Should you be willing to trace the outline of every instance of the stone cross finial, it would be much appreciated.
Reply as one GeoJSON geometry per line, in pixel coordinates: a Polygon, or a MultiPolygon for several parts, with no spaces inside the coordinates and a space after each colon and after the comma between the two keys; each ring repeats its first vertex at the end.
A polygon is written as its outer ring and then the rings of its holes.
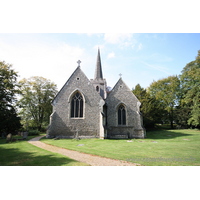
{"type": "Polygon", "coordinates": [[[80,67],[80,65],[81,61],[79,59],[77,62],[79,67],[80,67]]]}
{"type": "Polygon", "coordinates": [[[122,74],[120,73],[119,75],[121,79],[122,75],[122,74]]]}

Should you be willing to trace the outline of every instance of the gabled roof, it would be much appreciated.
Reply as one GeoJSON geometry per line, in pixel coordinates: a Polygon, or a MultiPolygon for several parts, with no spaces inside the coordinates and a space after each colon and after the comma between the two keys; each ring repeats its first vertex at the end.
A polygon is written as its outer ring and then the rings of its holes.
{"type": "Polygon", "coordinates": [[[79,65],[71,75],[69,78],[60,90],[56,95],[54,99],[53,99],[51,103],[55,102],[54,101],[64,88],[66,86],[64,85],[68,85],[67,84],[71,78],[80,67],[79,65]]]}
{"type": "Polygon", "coordinates": [[[118,86],[119,85],[125,85],[126,87],[132,94],[137,100],[139,103],[140,101],[138,99],[126,84],[122,79],[121,76],[118,81],[113,88],[109,94],[108,93],[107,100],[109,97],[115,90],[118,86]]]}
{"type": "MultiPolygon", "coordinates": [[[[69,82],[70,80],[79,69],[84,76],[85,76],[89,83],[90,81],[81,69],[79,65],[71,75],[69,78],[60,90],[56,95],[52,102],[50,103],[53,103],[58,96],[59,96],[61,92],[69,82]]],[[[91,87],[94,92],[95,96],[96,94],[101,100],[102,98],[96,91],[92,84],[91,84],[87,86],[90,87],[91,87]]]]}

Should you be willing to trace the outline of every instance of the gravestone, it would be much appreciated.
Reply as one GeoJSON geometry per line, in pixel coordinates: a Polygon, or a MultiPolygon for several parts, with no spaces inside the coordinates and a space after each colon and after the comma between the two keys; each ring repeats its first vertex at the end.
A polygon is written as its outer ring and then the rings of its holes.
{"type": "Polygon", "coordinates": [[[29,132],[23,132],[23,139],[27,139],[28,133],[29,132]]]}
{"type": "Polygon", "coordinates": [[[4,132],[2,132],[2,137],[1,135],[2,139],[4,139],[6,138],[6,133],[4,132]]]}
{"type": "Polygon", "coordinates": [[[80,139],[78,133],[79,129],[76,129],[76,133],[75,137],[78,141],[80,139]]]}
{"type": "Polygon", "coordinates": [[[7,135],[6,142],[7,143],[11,142],[12,138],[12,134],[10,133],[7,135]]]}

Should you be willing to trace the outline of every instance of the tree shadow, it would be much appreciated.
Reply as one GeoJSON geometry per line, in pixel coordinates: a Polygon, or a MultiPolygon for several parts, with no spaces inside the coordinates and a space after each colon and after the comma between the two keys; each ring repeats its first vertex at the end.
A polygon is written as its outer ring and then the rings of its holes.
{"type": "Polygon", "coordinates": [[[147,137],[145,138],[152,139],[170,139],[180,137],[190,136],[194,134],[189,134],[181,132],[177,132],[172,130],[168,131],[169,130],[157,130],[155,131],[150,131],[148,132],[147,130],[146,135],[147,137]]]}
{"type": "Polygon", "coordinates": [[[63,156],[60,157],[54,153],[41,149],[40,150],[36,149],[39,147],[32,146],[31,151],[31,152],[26,151],[22,151],[22,150],[18,148],[14,148],[14,145],[9,148],[7,146],[11,144],[7,144],[5,149],[2,144],[0,147],[0,166],[58,166],[65,165],[74,166],[81,165],[79,166],[86,165],[86,164],[78,162],[78,161],[63,156]]]}

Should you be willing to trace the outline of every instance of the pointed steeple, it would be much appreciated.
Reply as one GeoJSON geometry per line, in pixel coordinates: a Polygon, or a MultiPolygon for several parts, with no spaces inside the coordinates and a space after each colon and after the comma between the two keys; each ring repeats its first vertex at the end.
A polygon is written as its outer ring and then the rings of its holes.
{"type": "Polygon", "coordinates": [[[94,80],[99,80],[99,79],[103,80],[102,67],[101,66],[100,51],[98,47],[98,52],[96,66],[94,80]]]}

